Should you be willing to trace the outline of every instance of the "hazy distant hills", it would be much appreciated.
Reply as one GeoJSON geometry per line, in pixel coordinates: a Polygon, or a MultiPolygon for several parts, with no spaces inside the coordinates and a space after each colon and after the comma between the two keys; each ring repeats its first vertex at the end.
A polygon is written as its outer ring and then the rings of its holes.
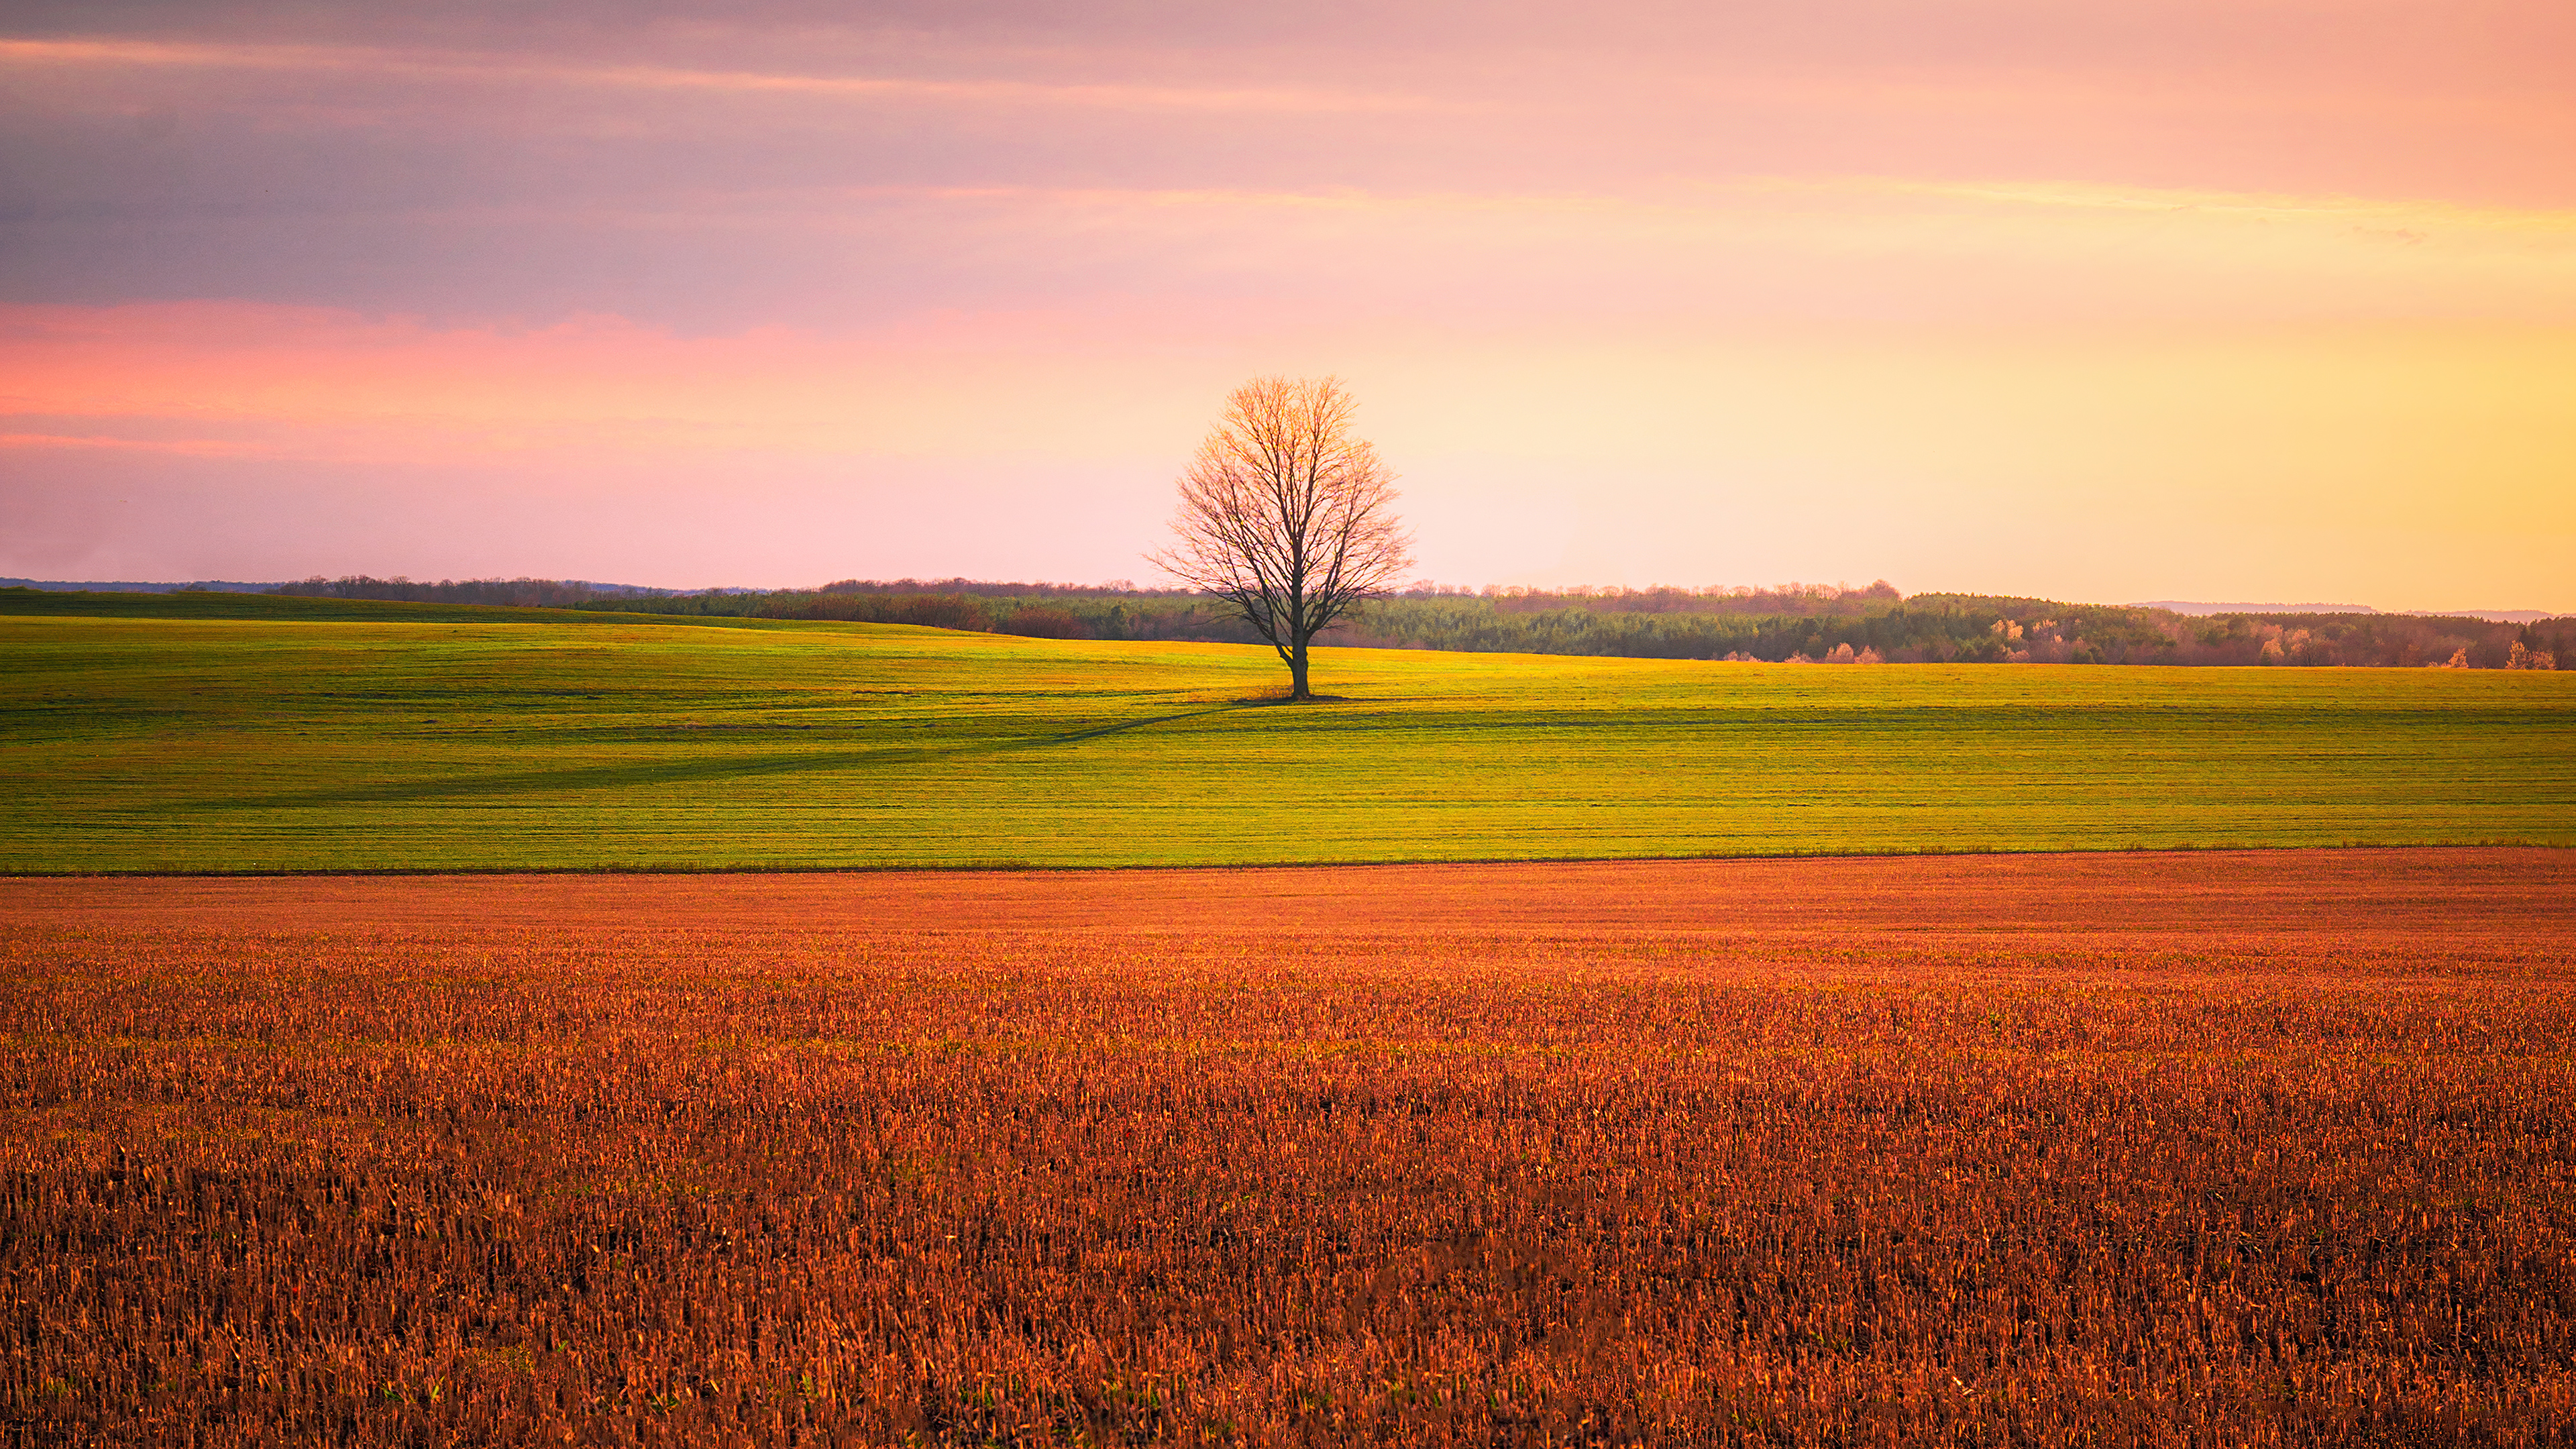
{"type": "Polygon", "coordinates": [[[2560,616],[2548,610],[2467,609],[2383,611],[2364,604],[2307,602],[2301,603],[2219,602],[2162,600],[2134,602],[2130,607],[2155,608],[2186,616],[2206,616],[2226,614],[2381,614],[2388,611],[2410,617],[2470,618],[2502,623],[2529,623],[2560,616]]]}
{"type": "Polygon", "coordinates": [[[262,592],[278,586],[277,582],[260,582],[211,580],[185,582],[95,581],[48,581],[0,576],[0,587],[20,587],[52,592],[81,592],[164,593],[185,590],[252,593],[262,592]]]}
{"type": "MultiPolygon", "coordinates": [[[[253,582],[213,580],[178,582],[110,581],[50,581],[0,576],[0,587],[20,587],[52,592],[107,592],[166,593],[188,591],[259,593],[323,584],[323,580],[253,582]]],[[[662,597],[686,591],[648,586],[580,580],[479,580],[413,584],[405,579],[372,582],[428,593],[516,586],[581,592],[602,596],[662,597]]]]}
{"type": "Polygon", "coordinates": [[[2297,613],[2302,614],[2335,613],[2375,614],[2382,611],[2364,604],[2308,602],[2304,603],[2222,602],[2156,600],[2131,602],[2128,607],[2153,608],[2190,616],[2242,613],[2297,613]]]}

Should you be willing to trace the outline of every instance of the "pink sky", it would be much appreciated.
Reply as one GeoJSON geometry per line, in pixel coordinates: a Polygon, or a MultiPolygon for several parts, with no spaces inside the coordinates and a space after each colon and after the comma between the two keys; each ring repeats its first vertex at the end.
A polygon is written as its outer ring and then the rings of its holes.
{"type": "Polygon", "coordinates": [[[58,579],[538,574],[676,585],[812,583],[853,574],[1147,580],[1177,471],[1227,388],[1254,372],[1340,373],[1399,472],[1425,575],[1447,582],[1694,584],[1842,579],[2075,598],[2221,597],[2576,610],[2576,95],[2563,83],[2576,12],[2554,4],[1841,4],[1788,6],[1303,6],[1272,14],[1174,5],[735,6],[635,23],[608,6],[418,8],[37,6],[0,30],[8,266],[0,278],[0,573],[58,579]]]}

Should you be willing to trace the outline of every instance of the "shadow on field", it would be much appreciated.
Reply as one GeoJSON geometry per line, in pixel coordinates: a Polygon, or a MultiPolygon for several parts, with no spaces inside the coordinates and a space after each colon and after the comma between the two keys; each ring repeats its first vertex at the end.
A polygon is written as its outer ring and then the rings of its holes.
{"type": "Polygon", "coordinates": [[[1052,735],[925,746],[882,746],[853,750],[818,750],[787,754],[645,762],[468,775],[317,790],[197,800],[182,807],[195,810],[310,807],[387,803],[564,790],[607,789],[796,773],[859,770],[1060,747],[1153,726],[1231,712],[1258,702],[1238,702],[1052,735]]]}

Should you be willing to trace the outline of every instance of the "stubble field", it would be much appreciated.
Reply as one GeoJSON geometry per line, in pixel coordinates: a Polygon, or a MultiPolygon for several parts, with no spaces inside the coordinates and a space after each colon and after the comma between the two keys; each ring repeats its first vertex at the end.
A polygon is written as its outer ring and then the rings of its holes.
{"type": "Polygon", "coordinates": [[[2423,850],[1079,874],[0,882],[0,1122],[0,1414],[19,1441],[160,1444],[2258,1444],[2563,1442],[2576,1415],[2575,865],[2559,850],[2423,850]]]}

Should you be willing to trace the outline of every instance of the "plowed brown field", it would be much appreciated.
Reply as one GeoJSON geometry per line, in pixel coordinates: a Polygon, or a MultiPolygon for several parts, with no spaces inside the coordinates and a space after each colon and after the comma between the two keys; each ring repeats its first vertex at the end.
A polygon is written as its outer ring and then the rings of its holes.
{"type": "Polygon", "coordinates": [[[0,1419],[15,1442],[177,1444],[2235,1444],[2564,1442],[2576,1416],[2576,860],[2567,851],[2395,850],[1010,875],[0,880],[0,1419]]]}

